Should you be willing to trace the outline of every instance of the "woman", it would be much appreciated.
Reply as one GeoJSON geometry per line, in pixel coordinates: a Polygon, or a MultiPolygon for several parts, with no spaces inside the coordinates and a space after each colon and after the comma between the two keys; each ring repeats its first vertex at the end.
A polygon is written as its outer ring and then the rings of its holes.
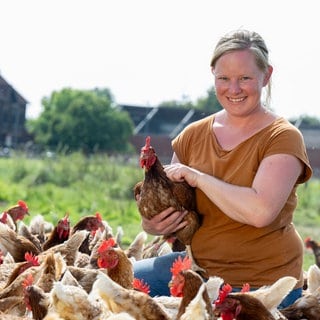
{"type": "MultiPolygon", "coordinates": [[[[297,204],[296,191],[297,185],[307,181],[311,177],[312,172],[301,133],[286,120],[267,109],[262,101],[263,90],[267,88],[267,99],[270,94],[270,80],[273,70],[268,60],[268,49],[259,34],[245,30],[237,30],[221,38],[216,47],[211,62],[211,67],[215,82],[216,96],[223,109],[215,114],[189,125],[172,142],[174,152],[171,165],[166,166],[165,170],[168,177],[174,181],[186,181],[196,189],[198,211],[202,216],[202,224],[192,239],[192,251],[198,265],[206,270],[208,274],[220,276],[236,290],[246,283],[255,288],[272,284],[282,276],[293,276],[298,279],[296,287],[283,302],[281,308],[291,304],[302,294],[303,276],[303,244],[292,223],[293,214],[297,204]]],[[[143,279],[150,284],[152,294],[169,294],[167,287],[170,276],[169,269],[177,254],[170,255],[135,263],[135,276],[143,279]]],[[[184,226],[183,218],[184,214],[169,208],[150,220],[142,219],[142,225],[145,231],[151,234],[168,234],[176,231],[184,226]]]]}

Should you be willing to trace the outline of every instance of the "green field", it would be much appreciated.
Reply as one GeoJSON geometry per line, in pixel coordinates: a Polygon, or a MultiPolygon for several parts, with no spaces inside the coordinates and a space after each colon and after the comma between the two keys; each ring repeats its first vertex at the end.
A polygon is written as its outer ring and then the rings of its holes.
{"type": "MultiPolygon", "coordinates": [[[[110,157],[106,155],[97,155],[85,158],[80,152],[66,156],[58,156],[52,155],[41,158],[32,158],[25,155],[14,155],[9,158],[0,158],[0,210],[4,210],[9,206],[14,204],[20,199],[27,202],[31,215],[26,219],[26,223],[34,216],[40,214],[47,220],[54,223],[68,212],[70,217],[71,223],[75,223],[81,216],[100,212],[116,233],[117,227],[121,226],[124,232],[123,245],[128,244],[138,232],[142,230],[140,226],[140,217],[133,196],[133,187],[136,182],[142,179],[143,175],[142,169],[138,165],[138,158],[110,157]]],[[[294,219],[295,224],[303,239],[309,236],[320,242],[320,179],[313,179],[306,184],[298,188],[299,203],[294,219]]],[[[314,255],[309,251],[305,251],[304,269],[314,263],[314,255]]]]}

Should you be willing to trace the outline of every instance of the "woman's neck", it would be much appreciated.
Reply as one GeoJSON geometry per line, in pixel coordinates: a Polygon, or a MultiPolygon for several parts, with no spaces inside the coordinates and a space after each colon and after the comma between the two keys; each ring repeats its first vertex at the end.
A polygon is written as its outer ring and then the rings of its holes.
{"type": "Polygon", "coordinates": [[[256,112],[246,116],[236,116],[228,113],[224,110],[218,112],[215,116],[213,124],[213,131],[220,146],[225,150],[231,150],[239,144],[252,136],[272,123],[277,117],[276,115],[269,111],[263,108],[262,108],[256,112]]]}
{"type": "Polygon", "coordinates": [[[275,119],[274,115],[268,110],[262,107],[260,107],[249,114],[243,115],[234,115],[224,110],[219,113],[215,119],[217,119],[218,123],[225,127],[232,128],[235,130],[240,129],[244,129],[248,130],[253,129],[258,129],[265,126],[265,122],[269,122],[275,119]]]}

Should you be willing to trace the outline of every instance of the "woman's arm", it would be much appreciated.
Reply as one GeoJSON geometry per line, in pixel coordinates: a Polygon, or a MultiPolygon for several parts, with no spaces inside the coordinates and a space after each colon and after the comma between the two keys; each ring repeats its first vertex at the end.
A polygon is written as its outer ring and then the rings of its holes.
{"type": "Polygon", "coordinates": [[[269,225],[277,216],[283,207],[290,193],[302,171],[303,165],[296,157],[286,154],[278,154],[269,156],[262,161],[260,165],[251,187],[244,187],[230,184],[204,173],[179,163],[178,157],[174,154],[172,160],[172,164],[165,167],[166,174],[172,181],[180,181],[185,180],[192,186],[201,189],[208,197],[213,202],[227,215],[236,221],[258,227],[263,227],[269,225]]]}

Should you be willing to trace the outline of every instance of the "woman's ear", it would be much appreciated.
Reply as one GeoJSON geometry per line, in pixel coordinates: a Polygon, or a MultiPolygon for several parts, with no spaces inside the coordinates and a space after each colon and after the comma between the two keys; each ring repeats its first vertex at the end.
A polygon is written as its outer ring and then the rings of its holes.
{"type": "Polygon", "coordinates": [[[270,79],[273,72],[273,67],[271,66],[269,66],[265,75],[264,81],[263,85],[266,86],[268,83],[270,79]]]}

